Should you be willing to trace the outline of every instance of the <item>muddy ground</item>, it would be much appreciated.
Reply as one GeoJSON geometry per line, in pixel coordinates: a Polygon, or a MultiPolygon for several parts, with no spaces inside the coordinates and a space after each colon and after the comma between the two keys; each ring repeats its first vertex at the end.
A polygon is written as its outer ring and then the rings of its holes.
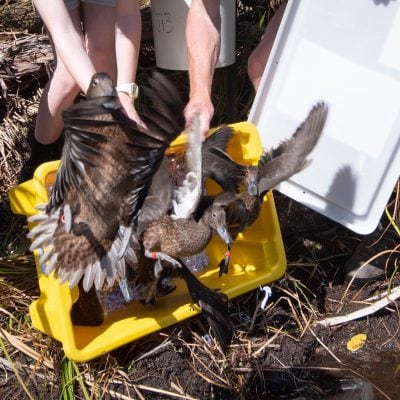
{"type": "MultiPolygon", "coordinates": [[[[235,326],[235,336],[231,347],[224,356],[215,345],[205,343],[203,336],[207,331],[207,324],[201,315],[125,346],[100,359],[82,365],[88,377],[86,381],[96,383],[88,387],[92,398],[130,398],[167,399],[175,397],[205,399],[370,399],[399,399],[400,343],[399,307],[396,302],[366,317],[329,328],[317,327],[315,322],[331,316],[344,315],[375,302],[368,299],[400,284],[398,273],[360,288],[350,287],[345,280],[344,266],[363,237],[276,192],[275,200],[288,262],[287,272],[282,279],[271,284],[272,297],[265,311],[258,308],[262,296],[258,289],[230,301],[230,310],[235,326]],[[354,352],[347,349],[347,343],[356,334],[366,334],[365,346],[354,352]]],[[[8,189],[17,182],[20,169],[29,156],[29,139],[32,134],[40,91],[47,79],[49,60],[32,62],[39,68],[27,74],[22,73],[17,80],[9,78],[16,70],[17,54],[23,58],[24,46],[19,44],[11,58],[13,40],[30,37],[34,46],[39,44],[31,36],[40,37],[41,22],[26,8],[22,14],[29,23],[23,24],[23,18],[11,18],[10,1],[2,7],[2,21],[1,42],[6,56],[0,65],[3,93],[1,100],[2,147],[5,151],[0,167],[0,211],[1,259],[5,261],[16,254],[28,256],[25,218],[13,216],[8,206],[8,189]]],[[[6,298],[15,295],[13,290],[21,290],[31,301],[38,296],[32,259],[27,256],[31,266],[30,285],[19,285],[18,279],[0,278],[12,286],[2,285],[1,306],[6,312],[24,315],[23,331],[10,330],[35,348],[47,346],[45,353],[55,362],[56,368],[45,379],[23,370],[19,371],[34,398],[60,398],[62,380],[57,369],[63,359],[61,345],[30,328],[27,305],[16,306],[6,298]]],[[[235,120],[245,120],[252,97],[245,71],[247,41],[239,42],[240,56],[237,68],[238,84],[238,112],[235,120]]],[[[29,398],[22,390],[16,374],[2,366],[0,370],[0,399],[29,398]]],[[[226,121],[224,106],[224,71],[218,71],[214,96],[217,108],[214,124],[226,121]]],[[[240,15],[238,32],[254,32],[245,40],[254,40],[260,10],[256,9],[246,18],[240,15]]],[[[139,80],[143,79],[155,65],[151,42],[142,48],[139,80]]],[[[32,364],[32,359],[8,343],[8,349],[15,362],[32,364]]],[[[395,232],[384,216],[381,225],[388,228],[384,236],[395,238],[395,232]]],[[[182,92],[187,89],[184,76],[172,72],[171,77],[182,84],[182,92]]],[[[8,320],[2,311],[0,328],[10,331],[8,320]]],[[[76,384],[75,398],[86,398],[83,390],[76,384]]],[[[39,361],[37,370],[42,373],[47,370],[39,361]]],[[[390,210],[398,203],[395,193],[390,210]]],[[[395,258],[392,254],[390,263],[395,264],[395,258]]],[[[384,246],[381,250],[391,250],[384,246]]]]}

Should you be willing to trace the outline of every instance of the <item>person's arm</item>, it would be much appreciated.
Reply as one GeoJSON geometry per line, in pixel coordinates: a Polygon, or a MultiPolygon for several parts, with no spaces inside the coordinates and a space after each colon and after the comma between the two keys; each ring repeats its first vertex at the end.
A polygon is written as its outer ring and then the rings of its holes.
{"type": "Polygon", "coordinates": [[[261,40],[248,59],[248,74],[255,90],[257,91],[264,71],[267,63],[276,37],[286,6],[286,2],[281,4],[267,25],[265,32],[261,40]]]}
{"type": "Polygon", "coordinates": [[[75,28],[72,22],[63,0],[32,0],[51,36],[58,53],[69,72],[83,92],[86,93],[93,75],[96,72],[93,64],[87,54],[79,34],[75,28]]]}
{"type": "MultiPolygon", "coordinates": [[[[141,37],[141,18],[138,0],[117,0],[116,5],[116,52],[117,74],[117,85],[126,83],[135,82],[137,69],[141,37]]],[[[133,103],[133,99],[123,92],[119,92],[118,95],[123,106],[129,117],[142,124],[134,107],[133,103]]]]}
{"type": "Polygon", "coordinates": [[[186,126],[191,126],[194,115],[198,114],[200,121],[200,133],[204,141],[208,132],[211,119],[214,113],[214,108],[211,99],[211,90],[215,66],[219,55],[220,47],[220,32],[221,20],[219,8],[221,2],[217,0],[193,0],[188,14],[186,25],[186,38],[188,55],[189,77],[190,88],[189,101],[185,109],[186,126]]]}

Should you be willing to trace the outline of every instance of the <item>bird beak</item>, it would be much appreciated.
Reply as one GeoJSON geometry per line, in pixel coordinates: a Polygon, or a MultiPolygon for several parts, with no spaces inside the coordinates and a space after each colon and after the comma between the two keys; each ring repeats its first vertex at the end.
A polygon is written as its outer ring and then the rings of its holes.
{"type": "Polygon", "coordinates": [[[248,194],[252,196],[254,196],[258,195],[258,185],[256,181],[251,181],[248,186],[248,194]]]}
{"type": "Polygon", "coordinates": [[[234,244],[233,243],[233,241],[225,225],[221,227],[220,226],[217,230],[218,233],[224,242],[228,245],[234,244]]]}

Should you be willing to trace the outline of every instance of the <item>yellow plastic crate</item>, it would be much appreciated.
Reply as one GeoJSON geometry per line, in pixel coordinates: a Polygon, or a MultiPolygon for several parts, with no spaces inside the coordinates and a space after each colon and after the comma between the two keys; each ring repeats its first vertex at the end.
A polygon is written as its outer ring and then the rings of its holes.
{"type": "MultiPolygon", "coordinates": [[[[151,333],[195,315],[202,311],[192,303],[185,284],[180,278],[176,280],[176,290],[164,297],[160,298],[154,306],[144,306],[138,302],[134,302],[107,314],[103,323],[99,326],[77,326],[72,323],[70,313],[73,303],[77,300],[79,293],[77,288],[69,289],[67,284],[60,284],[53,273],[49,276],[41,274],[37,251],[34,251],[40,290],[40,297],[30,305],[30,313],[34,327],[61,342],[66,356],[74,361],[87,361],[151,333]]],[[[280,278],[284,274],[286,267],[286,259],[272,193],[270,191],[265,197],[260,216],[255,224],[238,237],[232,249],[229,274],[219,278],[218,273],[218,263],[223,257],[227,247],[216,235],[206,249],[210,262],[208,267],[199,274],[199,279],[210,288],[219,289],[232,298],[280,278]]],[[[11,207],[14,213],[30,216],[36,213],[35,205],[47,202],[48,198],[47,188],[53,183],[59,164],[59,160],[38,166],[32,179],[13,188],[10,194],[11,207]]],[[[236,130],[228,150],[232,157],[239,162],[255,165],[262,150],[257,129],[251,123],[243,122],[231,125],[236,130]]],[[[186,139],[182,135],[171,146],[172,151],[182,146],[186,139]]],[[[211,183],[208,188],[211,192],[217,190],[211,183]]]]}

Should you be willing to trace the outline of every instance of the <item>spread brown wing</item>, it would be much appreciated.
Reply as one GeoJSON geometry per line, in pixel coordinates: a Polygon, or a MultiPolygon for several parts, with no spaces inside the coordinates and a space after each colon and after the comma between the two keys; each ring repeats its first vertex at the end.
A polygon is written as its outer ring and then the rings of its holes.
{"type": "Polygon", "coordinates": [[[260,196],[263,196],[266,192],[305,168],[308,164],[307,157],[316,145],[320,137],[327,118],[328,108],[325,103],[319,101],[312,109],[305,120],[290,138],[282,142],[276,149],[272,149],[264,153],[260,160],[259,167],[259,183],[258,185],[260,196]]]}
{"type": "Polygon", "coordinates": [[[46,273],[56,270],[60,279],[74,285],[84,275],[85,290],[89,290],[93,283],[100,289],[106,278],[110,284],[125,271],[121,255],[127,249],[131,226],[144,201],[153,176],[157,171],[168,145],[181,133],[184,126],[183,105],[175,88],[159,74],[152,79],[146,92],[154,107],[150,105],[145,108],[143,120],[149,128],[146,132],[124,114],[115,96],[101,96],[78,103],[64,113],[66,143],[63,150],[61,166],[58,172],[53,191],[45,211],[48,217],[45,221],[40,217],[44,229],[31,230],[31,237],[36,237],[32,249],[39,247],[43,244],[50,248],[44,255],[41,262],[46,263],[46,273]]]}

